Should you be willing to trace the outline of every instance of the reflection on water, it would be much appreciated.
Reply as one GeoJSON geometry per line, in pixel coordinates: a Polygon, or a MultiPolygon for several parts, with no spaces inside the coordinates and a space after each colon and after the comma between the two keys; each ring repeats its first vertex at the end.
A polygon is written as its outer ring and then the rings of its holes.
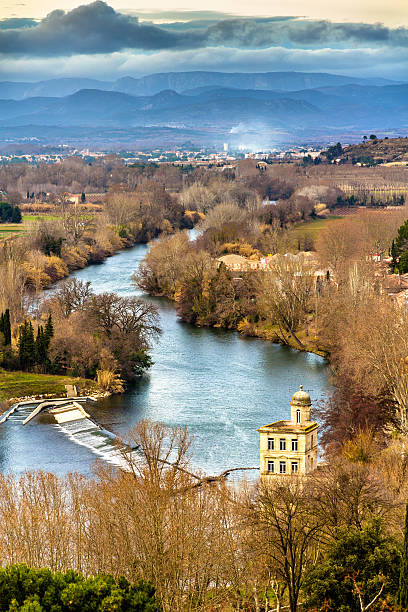
{"type": "MultiPolygon", "coordinates": [[[[206,471],[213,473],[233,466],[256,466],[258,462],[258,427],[288,415],[290,397],[302,382],[314,401],[322,399],[328,388],[328,367],[320,357],[252,338],[242,338],[238,334],[221,330],[196,328],[178,321],[173,304],[163,299],[152,299],[159,307],[163,333],[152,352],[154,365],[148,374],[132,386],[125,395],[109,398],[86,407],[93,418],[108,429],[124,436],[142,418],[158,419],[169,425],[186,426],[194,436],[194,463],[206,471]]],[[[111,451],[111,447],[92,448],[86,442],[87,431],[79,444],[74,444],[76,437],[57,427],[50,427],[48,416],[44,415],[23,428],[17,419],[0,426],[0,465],[3,470],[19,472],[31,468],[39,468],[61,473],[74,470],[89,474],[95,457],[111,451]]],[[[109,259],[103,264],[89,267],[74,274],[83,281],[91,281],[95,292],[114,291],[121,295],[141,295],[131,283],[131,276],[146,252],[145,245],[139,245],[109,259]]]]}

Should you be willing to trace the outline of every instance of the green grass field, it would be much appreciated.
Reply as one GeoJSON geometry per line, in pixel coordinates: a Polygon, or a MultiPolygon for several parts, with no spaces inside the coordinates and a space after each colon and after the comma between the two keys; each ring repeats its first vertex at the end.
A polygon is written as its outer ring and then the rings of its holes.
{"type": "Polygon", "coordinates": [[[75,384],[79,390],[85,387],[89,389],[95,388],[93,381],[85,379],[54,375],[29,373],[17,371],[12,372],[0,370],[0,400],[6,400],[12,398],[46,394],[65,394],[65,385],[70,384],[75,384]]]}
{"type": "Polygon", "coordinates": [[[316,238],[318,233],[323,229],[329,224],[339,220],[344,217],[334,215],[329,217],[320,219],[316,219],[295,225],[292,231],[292,233],[296,238],[300,238],[307,234],[311,235],[314,238],[316,238]]]}
{"type": "Polygon", "coordinates": [[[31,224],[37,221],[42,220],[54,220],[58,219],[58,216],[50,214],[22,214],[22,223],[17,224],[15,223],[8,223],[0,224],[0,239],[4,239],[21,233],[27,231],[31,224]]]}
{"type": "Polygon", "coordinates": [[[26,228],[21,224],[0,224],[0,239],[4,239],[9,238],[14,235],[17,235],[26,231],[26,228]]]}
{"type": "Polygon", "coordinates": [[[23,224],[27,222],[32,222],[42,220],[55,220],[59,218],[58,215],[50,214],[46,213],[43,213],[39,214],[22,214],[23,224]]]}

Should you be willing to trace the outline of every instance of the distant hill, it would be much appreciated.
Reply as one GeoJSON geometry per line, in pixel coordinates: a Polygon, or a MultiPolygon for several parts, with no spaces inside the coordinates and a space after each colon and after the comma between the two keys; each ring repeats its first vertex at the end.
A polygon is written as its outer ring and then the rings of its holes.
{"type": "Polygon", "coordinates": [[[153,96],[143,96],[137,97],[117,92],[94,90],[82,90],[69,96],[58,98],[35,97],[18,101],[0,100],[0,126],[40,125],[49,126],[107,126],[129,127],[153,125],[165,126],[175,123],[194,128],[206,126],[229,129],[238,122],[266,123],[270,125],[296,127],[300,121],[307,125],[316,125],[322,121],[319,110],[307,102],[282,97],[260,100],[245,92],[237,97],[227,97],[208,94],[201,96],[183,96],[171,90],[163,91],[153,96]]]}
{"type": "Polygon", "coordinates": [[[0,82],[0,99],[12,99],[19,100],[30,97],[59,97],[69,95],[83,89],[89,88],[104,90],[112,90],[112,83],[92,79],[80,78],[62,78],[60,79],[54,79],[31,83],[29,82],[12,82],[10,81],[0,82]]]}
{"type": "Polygon", "coordinates": [[[385,85],[393,82],[378,78],[368,79],[323,73],[283,72],[255,73],[229,73],[198,71],[189,72],[174,72],[153,74],[140,78],[124,77],[114,81],[99,81],[94,79],[80,78],[66,78],[46,80],[34,83],[26,82],[0,82],[0,99],[22,99],[30,97],[60,97],[72,94],[82,89],[95,89],[125,93],[137,96],[150,96],[165,90],[171,89],[179,93],[198,88],[213,87],[264,90],[275,90],[284,92],[323,87],[329,87],[345,85],[385,85]]]}
{"type": "Polygon", "coordinates": [[[330,129],[373,131],[408,127],[408,84],[379,86],[349,84],[288,92],[260,89],[244,89],[221,87],[200,87],[181,94],[169,88],[151,96],[135,96],[120,92],[95,89],[84,89],[64,97],[35,97],[18,100],[0,100],[0,126],[36,125],[69,127],[73,126],[94,127],[143,127],[154,126],[220,130],[228,132],[239,127],[240,131],[250,130],[262,132],[265,127],[294,131],[326,128],[330,129]]]}
{"type": "Polygon", "coordinates": [[[137,79],[126,77],[120,79],[114,84],[113,89],[135,95],[151,95],[163,89],[172,89],[178,92],[183,92],[189,89],[204,87],[216,87],[263,90],[279,90],[284,92],[321,87],[337,86],[349,84],[360,84],[383,85],[387,82],[383,79],[368,80],[324,73],[280,72],[256,73],[230,73],[194,71],[190,72],[174,72],[153,74],[137,79]]]}
{"type": "MultiPolygon", "coordinates": [[[[372,133],[395,135],[408,133],[408,84],[386,83],[375,84],[371,81],[327,74],[291,73],[239,74],[196,72],[151,75],[142,79],[124,78],[113,83],[88,79],[56,79],[39,83],[0,83],[0,131],[9,142],[16,138],[34,138],[42,143],[73,142],[73,133],[76,141],[92,145],[96,141],[107,146],[119,141],[129,148],[146,139],[157,146],[161,138],[175,142],[194,142],[201,145],[229,143],[231,147],[242,146],[261,150],[280,143],[299,141],[317,143],[334,141],[350,142],[372,133]],[[31,90],[37,95],[28,95],[31,90]],[[8,98],[13,93],[15,99],[8,98]]],[[[366,156],[393,161],[394,152],[369,149],[374,143],[366,143],[364,152],[349,153],[354,157],[366,156]]]]}
{"type": "Polygon", "coordinates": [[[344,154],[340,157],[349,161],[353,159],[371,158],[377,162],[380,160],[390,163],[404,162],[408,163],[408,138],[371,139],[369,138],[359,144],[349,146],[344,149],[344,154]]]}

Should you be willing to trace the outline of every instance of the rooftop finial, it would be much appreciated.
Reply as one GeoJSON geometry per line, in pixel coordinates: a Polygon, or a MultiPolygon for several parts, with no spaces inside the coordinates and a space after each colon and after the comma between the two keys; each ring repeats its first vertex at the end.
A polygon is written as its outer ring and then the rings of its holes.
{"type": "Polygon", "coordinates": [[[310,406],[311,404],[311,399],[309,394],[304,390],[303,385],[299,385],[299,389],[293,396],[291,402],[292,405],[301,406],[310,406]]]}

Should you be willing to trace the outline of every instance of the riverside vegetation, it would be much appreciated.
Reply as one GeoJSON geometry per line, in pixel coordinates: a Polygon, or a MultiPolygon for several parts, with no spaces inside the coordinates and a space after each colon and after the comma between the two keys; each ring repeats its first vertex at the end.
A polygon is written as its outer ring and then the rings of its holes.
{"type": "Polygon", "coordinates": [[[99,386],[108,391],[121,391],[125,382],[150,366],[148,350],[154,335],[159,332],[156,309],[135,298],[121,298],[112,295],[94,296],[89,287],[81,287],[73,281],[68,281],[58,289],[53,299],[43,301],[43,289],[67,276],[70,271],[101,261],[118,250],[140,241],[145,241],[164,231],[173,231],[173,224],[178,228],[191,223],[184,215],[182,207],[157,183],[145,184],[140,192],[109,194],[102,212],[95,214],[83,208],[75,206],[62,197],[54,218],[46,217],[31,225],[24,235],[0,243],[0,275],[2,280],[0,292],[0,310],[10,313],[11,339],[3,338],[0,365],[7,370],[21,370],[40,373],[65,374],[71,377],[96,378],[99,386]],[[52,313],[55,334],[43,348],[43,354],[39,356],[41,329],[52,313]],[[23,339],[27,338],[27,350],[21,351],[23,339]],[[24,335],[19,331],[23,325],[24,335]]]}

